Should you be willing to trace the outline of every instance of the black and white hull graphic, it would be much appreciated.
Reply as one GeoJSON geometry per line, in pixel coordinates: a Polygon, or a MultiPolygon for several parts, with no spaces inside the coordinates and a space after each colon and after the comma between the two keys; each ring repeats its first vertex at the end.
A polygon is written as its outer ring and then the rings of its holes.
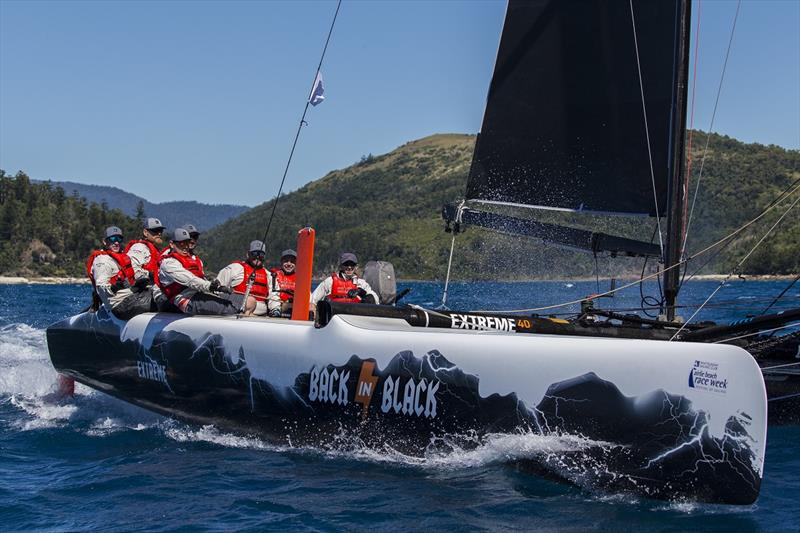
{"type": "Polygon", "coordinates": [[[308,323],[148,314],[122,323],[103,313],[84,313],[49,328],[48,341],[55,368],[95,388],[176,418],[299,445],[329,444],[346,433],[365,445],[422,455],[446,445],[473,446],[495,434],[578,435],[588,443],[587,447],[530,459],[527,466],[591,489],[623,490],[660,498],[687,498],[728,503],[754,502],[760,488],[766,435],[766,400],[759,370],[747,353],[731,346],[680,344],[652,341],[569,338],[465,331],[418,331],[392,320],[337,316],[323,329],[308,323]]]}

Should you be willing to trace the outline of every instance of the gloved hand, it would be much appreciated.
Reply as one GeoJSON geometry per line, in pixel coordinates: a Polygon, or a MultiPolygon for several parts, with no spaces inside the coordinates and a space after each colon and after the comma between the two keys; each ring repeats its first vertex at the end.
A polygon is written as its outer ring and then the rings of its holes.
{"type": "Polygon", "coordinates": [[[232,292],[230,288],[226,286],[221,285],[219,279],[214,279],[211,283],[209,287],[209,291],[222,293],[229,294],[232,292]]]}
{"type": "Polygon", "coordinates": [[[347,294],[348,299],[349,298],[354,298],[358,297],[362,299],[367,295],[367,293],[365,289],[361,288],[353,288],[355,289],[350,289],[347,294]]]}
{"type": "Polygon", "coordinates": [[[275,318],[279,318],[282,316],[281,313],[281,309],[279,308],[274,308],[269,311],[269,316],[275,318]]]}
{"type": "Polygon", "coordinates": [[[130,285],[126,279],[122,278],[116,280],[114,284],[111,286],[111,290],[115,295],[118,291],[129,287],[130,285]]]}
{"type": "MultiPolygon", "coordinates": [[[[147,286],[151,284],[151,280],[150,277],[143,277],[138,279],[137,279],[134,285],[134,286],[137,290],[138,291],[144,290],[147,286]]],[[[152,276],[152,274],[149,275],[152,276]]]]}

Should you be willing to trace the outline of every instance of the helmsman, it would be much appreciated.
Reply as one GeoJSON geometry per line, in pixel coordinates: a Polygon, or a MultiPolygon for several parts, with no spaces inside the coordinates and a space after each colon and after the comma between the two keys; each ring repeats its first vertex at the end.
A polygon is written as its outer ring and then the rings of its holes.
{"type": "Polygon", "coordinates": [[[337,302],[364,303],[377,303],[380,299],[367,282],[356,275],[356,269],[358,261],[354,253],[347,252],[341,254],[339,261],[339,269],[321,282],[311,295],[311,305],[315,306],[323,298],[337,302]]]}

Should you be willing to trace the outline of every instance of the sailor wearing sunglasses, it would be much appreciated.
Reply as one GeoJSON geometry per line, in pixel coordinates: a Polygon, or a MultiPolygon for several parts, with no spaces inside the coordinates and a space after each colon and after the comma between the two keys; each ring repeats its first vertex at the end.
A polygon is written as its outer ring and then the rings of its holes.
{"type": "Polygon", "coordinates": [[[149,291],[135,292],[131,289],[136,283],[134,271],[129,256],[122,251],[124,239],[122,230],[115,226],[111,226],[106,229],[103,241],[103,249],[93,251],[86,263],[87,274],[92,283],[94,290],[93,307],[96,311],[101,303],[118,317],[123,319],[127,319],[139,313],[150,311],[152,307],[152,298],[149,291]]]}

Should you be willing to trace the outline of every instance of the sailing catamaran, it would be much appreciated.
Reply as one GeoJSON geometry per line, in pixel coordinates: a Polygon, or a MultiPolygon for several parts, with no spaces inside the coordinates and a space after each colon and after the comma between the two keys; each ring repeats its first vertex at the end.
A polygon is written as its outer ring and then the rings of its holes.
{"type": "MultiPolygon", "coordinates": [[[[658,334],[602,335],[585,328],[572,335],[556,329],[576,326],[538,317],[433,311],[420,308],[321,302],[314,321],[146,313],[123,322],[102,309],[73,316],[47,328],[50,359],[58,371],[96,389],[167,416],[296,445],[327,445],[341,441],[418,454],[478,445],[497,434],[578,435],[570,447],[530,458],[537,468],[585,487],[630,491],[658,498],[683,498],[748,505],[758,497],[766,448],[767,398],[761,371],[749,353],[733,345],[668,341],[658,334]]],[[[667,189],[677,190],[682,145],[688,1],[645,1],[509,2],[481,136],[475,149],[468,195],[489,202],[532,203],[551,207],[663,215],[667,189]],[[618,190],[596,186],[599,172],[621,176],[628,185],[618,190]],[[642,121],[643,90],[651,143],[628,133],[642,121]],[[519,165],[531,154],[548,165],[546,173],[519,165]],[[522,83],[529,98],[499,105],[522,83]],[[518,114],[532,108],[541,113],[534,123],[518,114]],[[560,187],[553,178],[573,178],[570,188],[560,187]],[[654,162],[644,185],[638,178],[654,162]]],[[[592,246],[620,253],[654,253],[653,247],[618,238],[563,228],[555,232],[574,245],[588,238],[592,246]]],[[[452,211],[454,224],[483,222],[505,231],[521,222],[460,207],[452,211]]]]}

